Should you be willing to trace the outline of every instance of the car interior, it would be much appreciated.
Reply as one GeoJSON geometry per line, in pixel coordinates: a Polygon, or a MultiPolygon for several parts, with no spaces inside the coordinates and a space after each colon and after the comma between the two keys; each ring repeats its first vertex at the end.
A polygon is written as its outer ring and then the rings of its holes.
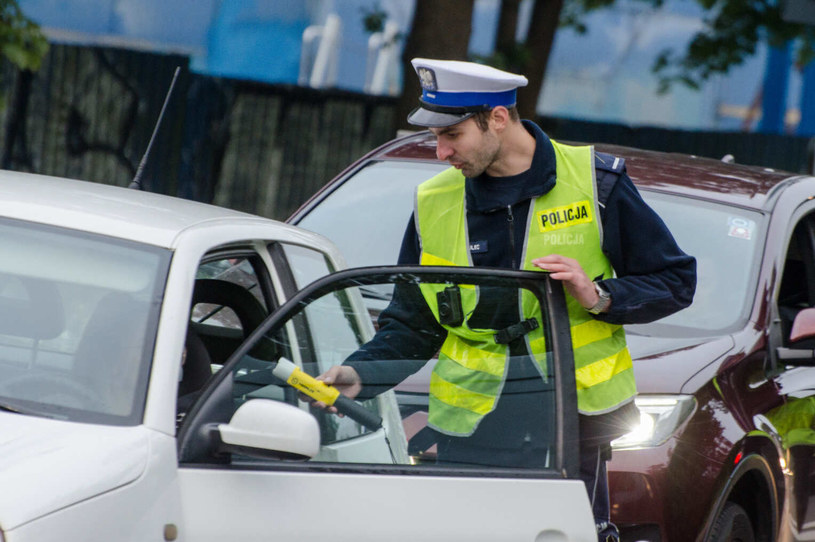
{"type": "Polygon", "coordinates": [[[782,335],[785,346],[797,348],[815,348],[815,339],[799,341],[791,345],[789,339],[793,322],[796,316],[802,309],[815,307],[815,246],[815,226],[809,217],[800,221],[793,232],[788,249],[778,297],[778,308],[781,321],[782,335]]]}
{"type": "MultiPolygon", "coordinates": [[[[258,298],[245,286],[224,278],[198,278],[195,282],[191,310],[191,317],[186,338],[181,379],[179,383],[177,409],[180,421],[213,374],[267,315],[267,310],[258,298]]],[[[242,260],[237,264],[228,264],[224,276],[245,274],[233,271],[246,261],[242,260]]]]}

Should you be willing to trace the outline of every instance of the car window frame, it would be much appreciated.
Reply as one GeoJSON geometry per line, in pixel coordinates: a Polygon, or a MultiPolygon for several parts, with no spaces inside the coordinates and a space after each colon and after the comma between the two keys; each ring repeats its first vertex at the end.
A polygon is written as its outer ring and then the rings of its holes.
{"type": "MultiPolygon", "coordinates": [[[[307,250],[311,250],[320,255],[325,259],[329,275],[333,270],[333,263],[327,258],[325,253],[313,247],[291,243],[278,242],[274,242],[269,244],[267,248],[271,259],[276,269],[278,278],[281,285],[282,292],[286,300],[289,300],[296,295],[298,291],[297,280],[292,268],[292,264],[286,252],[286,246],[291,246],[307,250]]],[[[313,348],[313,342],[310,331],[305,328],[302,321],[299,320],[292,322],[298,335],[308,341],[309,345],[313,348]]],[[[305,363],[314,363],[314,359],[309,358],[302,360],[305,363]]],[[[306,349],[307,353],[312,349],[306,349]]],[[[270,314],[274,312],[273,309],[270,314]]]]}
{"type": "Polygon", "coordinates": [[[774,283],[772,291],[767,293],[766,302],[769,306],[768,315],[768,362],[767,373],[772,376],[779,375],[795,368],[797,364],[780,359],[778,350],[786,343],[787,337],[783,337],[779,299],[782,279],[786,270],[787,257],[795,234],[799,226],[805,227],[806,231],[800,234],[808,239],[810,245],[808,249],[815,250],[815,204],[808,201],[797,207],[786,221],[783,240],[779,242],[775,259],[773,264],[777,270],[778,278],[774,283]]]}
{"type": "Polygon", "coordinates": [[[466,477],[483,476],[495,476],[527,478],[579,478],[579,456],[577,400],[570,324],[563,287],[546,273],[539,272],[463,267],[403,266],[398,265],[357,268],[339,271],[318,279],[298,292],[268,316],[230,357],[190,410],[178,432],[177,441],[180,465],[192,468],[211,468],[214,460],[200,455],[200,448],[208,442],[209,436],[206,427],[219,423],[227,423],[231,413],[227,414],[221,406],[231,398],[229,376],[234,365],[249,352],[256,340],[300,311],[304,303],[336,290],[341,285],[350,286],[398,274],[413,274],[442,282],[453,275],[457,280],[478,277],[483,280],[515,280],[519,285],[537,293],[542,304],[542,317],[547,319],[557,384],[555,393],[556,415],[556,431],[555,435],[556,463],[553,468],[545,470],[533,470],[489,468],[481,470],[446,467],[425,468],[414,466],[382,464],[309,463],[281,461],[249,466],[225,464],[222,460],[217,466],[221,468],[252,470],[302,470],[312,472],[328,471],[337,472],[403,474],[413,476],[434,476],[445,475],[466,477]]]}

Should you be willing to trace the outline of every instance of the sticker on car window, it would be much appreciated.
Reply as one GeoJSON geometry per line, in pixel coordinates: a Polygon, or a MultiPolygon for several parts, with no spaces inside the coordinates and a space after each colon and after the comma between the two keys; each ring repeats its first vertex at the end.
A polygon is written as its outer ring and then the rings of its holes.
{"type": "Polygon", "coordinates": [[[755,221],[738,217],[728,217],[728,236],[748,240],[752,239],[755,228],[755,221]]]}

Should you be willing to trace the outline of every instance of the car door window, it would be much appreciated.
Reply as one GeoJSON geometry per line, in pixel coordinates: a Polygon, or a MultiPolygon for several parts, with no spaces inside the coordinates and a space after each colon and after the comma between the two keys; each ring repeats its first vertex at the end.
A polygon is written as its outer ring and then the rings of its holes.
{"type": "Polygon", "coordinates": [[[267,302],[257,271],[259,264],[257,254],[226,254],[208,258],[199,266],[196,276],[191,313],[191,327],[206,343],[214,363],[221,364],[268,314],[267,302]]]}
{"type": "Polygon", "coordinates": [[[178,390],[177,411],[178,421],[182,420],[206,383],[222,366],[225,361],[269,313],[269,307],[273,298],[268,273],[260,255],[249,249],[218,251],[206,256],[197,269],[190,311],[190,317],[183,355],[181,373],[178,390]]]}
{"type": "MultiPolygon", "coordinates": [[[[182,377],[179,387],[178,414],[180,421],[197,397],[201,387],[268,314],[267,299],[274,296],[264,294],[263,287],[264,266],[258,254],[244,249],[235,252],[226,250],[206,257],[197,270],[189,327],[184,353],[182,377]]],[[[308,307],[302,319],[311,323],[303,328],[309,331],[301,334],[304,341],[319,345],[298,358],[316,374],[343,360],[336,352],[351,351],[359,344],[359,333],[349,332],[348,326],[335,326],[324,317],[332,311],[326,305],[333,301],[327,298],[323,303],[308,307]]],[[[272,243],[270,253],[277,264],[276,271],[285,291],[291,292],[332,271],[333,265],[323,252],[311,248],[285,243],[272,243]]],[[[235,395],[239,397],[248,393],[250,397],[262,396],[294,404],[298,401],[293,389],[274,385],[265,386],[262,391],[255,391],[252,383],[257,376],[254,363],[250,362],[247,366],[242,366],[236,373],[235,395]]],[[[262,344],[256,350],[258,354],[255,363],[263,358],[264,348],[262,344]]],[[[330,431],[334,424],[325,422],[326,431],[330,431]]],[[[377,406],[372,403],[369,407],[376,410],[377,406]]]]}
{"type": "MultiPolygon", "coordinates": [[[[773,385],[775,404],[768,406],[758,419],[762,429],[771,429],[784,448],[790,448],[790,468],[802,470],[807,463],[793,450],[800,444],[806,445],[807,455],[811,455],[811,446],[815,440],[815,432],[812,421],[815,404],[811,383],[815,375],[813,350],[815,341],[810,335],[799,339],[792,337],[793,324],[798,315],[815,306],[815,216],[811,213],[801,217],[792,229],[784,258],[784,265],[774,307],[777,317],[773,319],[771,341],[772,355],[776,362],[772,371],[773,385]]],[[[803,507],[799,512],[809,514],[803,507]]]]}
{"type": "Polygon", "coordinates": [[[334,271],[334,267],[324,253],[314,249],[286,243],[280,243],[279,245],[287,261],[288,265],[287,269],[291,274],[297,289],[301,289],[313,281],[334,271]]]}
{"type": "MultiPolygon", "coordinates": [[[[225,421],[245,403],[261,398],[289,402],[312,414],[319,422],[321,447],[311,464],[376,464],[418,472],[424,469],[463,469],[528,468],[541,475],[559,476],[564,464],[577,456],[563,451],[576,442],[567,443],[561,435],[576,433],[576,410],[573,369],[564,369],[572,363],[568,325],[561,288],[548,288],[544,274],[472,269],[433,275],[424,268],[394,268],[407,270],[375,275],[344,271],[314,284],[307,292],[299,294],[261,326],[266,333],[241,346],[202,401],[221,404],[218,408],[203,407],[181,432],[182,462],[210,461],[196,447],[209,445],[195,442],[195,427],[214,415],[225,421]],[[336,415],[311,406],[305,395],[284,382],[278,367],[286,363],[313,377],[322,374],[329,366],[345,362],[350,356],[369,369],[359,403],[374,417],[382,420],[382,429],[360,423],[356,417],[336,415]],[[439,368],[436,354],[447,333],[433,318],[426,301],[451,290],[472,301],[462,301],[472,340],[486,340],[494,348],[496,331],[512,345],[492,349],[493,355],[472,362],[473,373],[455,376],[455,363],[439,368]],[[447,401],[461,412],[468,411],[470,427],[457,427],[456,412],[438,407],[438,401],[447,401]],[[404,336],[433,337],[419,346],[398,337],[402,327],[417,327],[404,336]],[[373,343],[372,314],[385,331],[373,343]],[[404,319],[400,313],[407,302],[414,319],[404,319]],[[451,385],[461,388],[453,399],[451,385]],[[457,431],[461,436],[452,437],[444,432],[457,431]],[[532,319],[536,324],[524,327],[523,322],[532,319]],[[519,306],[528,307],[521,317],[519,306]],[[557,301],[560,310],[551,310],[557,301]]],[[[232,464],[269,465],[281,463],[273,459],[253,459],[240,453],[231,455],[232,464]]]]}
{"type": "MultiPolygon", "coordinates": [[[[272,357],[285,350],[288,359],[297,359],[299,364],[311,375],[315,376],[342,362],[347,354],[355,350],[370,333],[370,322],[363,322],[363,327],[348,325],[349,320],[345,319],[341,322],[335,322],[333,315],[344,313],[341,304],[345,302],[345,296],[329,296],[304,308],[303,313],[294,318],[290,327],[295,333],[295,343],[300,342],[304,346],[293,351],[288,344],[289,338],[284,333],[279,336],[274,347],[261,344],[257,350],[271,352],[272,357]]],[[[334,265],[324,252],[309,247],[288,243],[274,243],[270,248],[270,252],[277,265],[277,270],[287,295],[334,271],[334,265]]],[[[360,436],[366,428],[343,422],[344,420],[318,413],[325,443],[360,436]]],[[[290,388],[273,386],[265,386],[263,391],[255,392],[250,396],[267,395],[294,404],[298,403],[297,394],[290,388]]],[[[239,374],[236,380],[236,395],[242,395],[247,388],[247,382],[253,380],[258,375],[239,374]]],[[[375,412],[379,410],[378,401],[368,401],[365,406],[375,412]]]]}
{"type": "MultiPolygon", "coordinates": [[[[785,259],[783,272],[777,300],[777,304],[782,330],[782,339],[785,345],[789,345],[789,337],[794,318],[802,309],[815,307],[815,224],[813,224],[813,217],[809,215],[801,220],[796,226],[791,235],[785,259]]],[[[800,348],[806,348],[808,345],[796,345],[800,348]]]]}

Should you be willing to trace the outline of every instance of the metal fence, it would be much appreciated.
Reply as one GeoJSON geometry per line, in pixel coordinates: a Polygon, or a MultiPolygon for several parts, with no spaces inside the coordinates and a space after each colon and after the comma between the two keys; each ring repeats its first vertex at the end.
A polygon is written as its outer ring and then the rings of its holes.
{"type": "MultiPolygon", "coordinates": [[[[14,71],[5,66],[2,73],[6,107],[2,110],[3,134],[3,168],[89,180],[108,184],[127,185],[132,178],[145,149],[175,67],[188,65],[186,58],[172,55],[148,55],[132,51],[61,46],[52,46],[40,70],[36,73],[14,71]]],[[[157,171],[150,171],[155,186],[168,193],[173,192],[183,114],[171,114],[156,141],[156,151],[149,164],[157,171]]]]}
{"type": "MultiPolygon", "coordinates": [[[[349,163],[396,133],[396,100],[334,90],[317,90],[215,78],[189,73],[187,57],[111,48],[52,45],[39,73],[17,72],[7,63],[0,65],[0,97],[5,105],[0,114],[0,165],[5,168],[126,186],[132,179],[147,147],[176,66],[182,70],[144,171],[143,185],[149,190],[217,204],[282,220],[349,163]]],[[[732,154],[738,162],[796,171],[810,171],[809,139],[757,134],[693,132],[543,118],[540,124],[554,137],[566,140],[604,142],[715,157],[732,154]]]]}
{"type": "Polygon", "coordinates": [[[189,73],[187,57],[108,48],[52,45],[40,71],[34,74],[14,71],[6,64],[0,68],[0,83],[6,106],[0,113],[3,128],[0,163],[5,168],[125,186],[129,185],[145,152],[176,67],[182,70],[144,171],[143,184],[148,190],[204,201],[279,219],[284,218],[343,167],[369,149],[393,137],[395,100],[337,91],[326,92],[287,86],[266,85],[208,77],[189,73]]]}
{"type": "Polygon", "coordinates": [[[544,118],[540,120],[542,127],[553,137],[563,140],[610,143],[653,150],[690,154],[719,159],[731,154],[736,163],[763,166],[798,173],[812,173],[812,138],[788,135],[753,133],[696,131],[658,128],[654,127],[634,127],[617,124],[592,122],[569,119],[544,118]]]}
{"type": "MultiPolygon", "coordinates": [[[[221,167],[212,167],[211,174],[190,178],[182,174],[182,180],[194,190],[201,190],[194,198],[275,218],[285,218],[312,194],[352,161],[374,147],[392,138],[395,132],[395,104],[393,100],[339,92],[326,92],[300,88],[229,82],[221,82],[224,95],[224,117],[209,125],[223,131],[213,138],[204,132],[186,142],[198,141],[192,148],[205,147],[216,141],[220,157],[215,160],[221,167]]],[[[211,98],[207,97],[202,101],[190,102],[187,114],[197,118],[196,107],[209,108],[211,98]]],[[[191,153],[193,164],[206,159],[206,153],[191,153]]],[[[198,83],[209,86],[212,82],[199,75],[198,83]]]]}

